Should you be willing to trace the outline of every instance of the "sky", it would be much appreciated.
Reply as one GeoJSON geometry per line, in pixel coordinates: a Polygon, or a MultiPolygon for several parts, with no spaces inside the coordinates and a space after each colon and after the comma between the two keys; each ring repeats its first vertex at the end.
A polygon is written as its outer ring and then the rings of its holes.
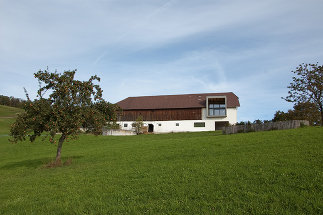
{"type": "Polygon", "coordinates": [[[25,99],[24,86],[31,98],[35,98],[38,84],[32,73],[48,68],[52,72],[61,72],[77,69],[76,79],[87,80],[93,75],[98,75],[101,79],[100,85],[103,90],[103,99],[114,103],[131,96],[143,96],[227,92],[234,92],[239,98],[241,106],[238,110],[238,121],[261,119],[272,119],[277,110],[286,111],[294,106],[280,98],[287,95],[287,87],[292,80],[293,71],[301,63],[322,63],[323,53],[323,0],[317,0],[184,0],[27,0],[0,0],[0,94],[25,99]]]}

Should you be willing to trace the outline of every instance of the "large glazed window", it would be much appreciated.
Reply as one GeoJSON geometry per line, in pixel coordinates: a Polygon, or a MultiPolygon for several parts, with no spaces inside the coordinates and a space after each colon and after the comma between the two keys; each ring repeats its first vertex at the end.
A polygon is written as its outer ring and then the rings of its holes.
{"type": "Polygon", "coordinates": [[[225,98],[208,98],[208,117],[219,117],[226,116],[226,102],[225,98]]]}

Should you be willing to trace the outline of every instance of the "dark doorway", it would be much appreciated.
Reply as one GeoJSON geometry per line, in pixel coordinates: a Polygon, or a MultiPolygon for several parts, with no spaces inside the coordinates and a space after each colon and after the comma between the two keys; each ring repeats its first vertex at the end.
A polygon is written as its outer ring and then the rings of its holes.
{"type": "Polygon", "coordinates": [[[229,122],[227,121],[223,121],[219,122],[215,122],[215,130],[222,130],[225,126],[229,124],[229,122]]]}
{"type": "Polygon", "coordinates": [[[148,124],[148,132],[151,133],[154,131],[154,125],[152,124],[148,124]]]}

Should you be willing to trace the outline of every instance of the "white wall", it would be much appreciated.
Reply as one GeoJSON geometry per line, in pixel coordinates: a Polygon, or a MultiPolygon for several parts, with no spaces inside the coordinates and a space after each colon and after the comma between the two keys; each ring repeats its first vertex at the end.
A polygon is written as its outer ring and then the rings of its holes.
{"type": "Polygon", "coordinates": [[[202,108],[202,120],[206,120],[221,121],[227,121],[231,124],[233,124],[237,123],[237,108],[228,108],[226,109],[227,113],[227,116],[225,117],[207,117],[206,108],[202,108]]]}
{"type": "MultiPolygon", "coordinates": [[[[154,126],[154,133],[158,133],[181,132],[188,132],[209,131],[214,131],[215,129],[215,122],[218,121],[229,121],[230,124],[235,124],[237,121],[237,108],[227,108],[227,116],[222,118],[210,118],[206,117],[206,108],[202,108],[202,119],[200,120],[185,120],[163,121],[144,121],[144,126],[148,126],[148,124],[153,124],[154,126]],[[194,127],[194,122],[205,122],[205,127],[194,127]],[[179,126],[176,126],[176,123],[179,123],[179,126]]],[[[132,121],[124,121],[122,122],[118,122],[123,130],[132,130],[132,121]],[[124,127],[124,124],[128,124],[128,127],[124,127]]]]}
{"type": "MultiPolygon", "coordinates": [[[[150,124],[154,125],[154,133],[160,133],[179,132],[184,132],[191,131],[189,132],[200,131],[208,131],[215,130],[215,125],[214,120],[178,120],[174,121],[144,121],[144,126],[148,126],[148,124],[150,124]],[[205,122],[205,127],[194,127],[194,122],[205,122]],[[180,124],[178,125],[180,126],[176,126],[176,123],[180,124]]],[[[121,129],[126,130],[132,130],[131,122],[119,122],[121,126],[121,129]],[[128,123],[128,127],[124,127],[124,123],[128,123]]]]}

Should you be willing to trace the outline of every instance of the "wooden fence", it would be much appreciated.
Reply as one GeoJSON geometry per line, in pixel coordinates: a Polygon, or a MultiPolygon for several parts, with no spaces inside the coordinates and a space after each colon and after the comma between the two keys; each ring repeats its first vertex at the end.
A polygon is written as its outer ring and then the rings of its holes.
{"type": "Polygon", "coordinates": [[[309,122],[306,120],[292,120],[290,121],[286,121],[272,122],[257,124],[256,124],[236,125],[224,127],[223,130],[223,134],[230,134],[241,133],[254,132],[261,131],[278,130],[291,129],[300,127],[304,125],[309,125],[309,122]]]}

